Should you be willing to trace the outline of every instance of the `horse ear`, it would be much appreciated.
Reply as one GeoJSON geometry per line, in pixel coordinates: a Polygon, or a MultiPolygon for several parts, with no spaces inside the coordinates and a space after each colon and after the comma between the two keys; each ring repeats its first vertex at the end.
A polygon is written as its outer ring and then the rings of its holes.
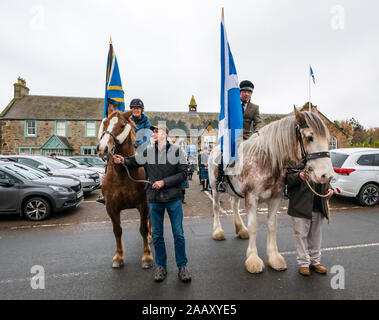
{"type": "Polygon", "coordinates": [[[318,116],[319,114],[317,106],[312,106],[311,108],[311,112],[316,113],[318,116]]]}
{"type": "Polygon", "coordinates": [[[295,105],[294,106],[294,112],[297,125],[298,123],[301,127],[302,126],[306,124],[306,121],[304,115],[297,109],[295,105]]]}
{"type": "Polygon", "coordinates": [[[114,107],[112,103],[111,105],[110,102],[107,107],[107,116],[108,118],[110,114],[114,111],[114,107]]]}
{"type": "Polygon", "coordinates": [[[132,110],[128,110],[130,111],[126,111],[121,114],[125,117],[125,118],[129,120],[129,118],[130,118],[132,114],[132,110]]]}

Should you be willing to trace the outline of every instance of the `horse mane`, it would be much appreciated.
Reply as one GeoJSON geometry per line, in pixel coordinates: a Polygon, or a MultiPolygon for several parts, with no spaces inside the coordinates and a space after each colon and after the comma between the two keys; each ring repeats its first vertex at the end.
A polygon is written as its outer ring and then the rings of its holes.
{"type": "MultiPolygon", "coordinates": [[[[270,168],[273,176],[278,177],[283,169],[290,160],[297,162],[300,162],[298,141],[295,128],[297,123],[294,114],[281,119],[273,122],[265,126],[260,130],[258,135],[255,134],[251,136],[241,145],[243,152],[243,157],[245,162],[253,158],[257,161],[259,165],[266,168],[270,168]]],[[[321,138],[325,138],[329,139],[329,133],[327,127],[318,115],[313,112],[301,112],[308,126],[312,129],[313,133],[321,138]]]]}

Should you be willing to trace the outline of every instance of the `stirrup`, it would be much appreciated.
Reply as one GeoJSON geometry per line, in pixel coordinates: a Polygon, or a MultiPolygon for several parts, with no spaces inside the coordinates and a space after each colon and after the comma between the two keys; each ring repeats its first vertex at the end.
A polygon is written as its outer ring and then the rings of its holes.
{"type": "Polygon", "coordinates": [[[223,185],[222,181],[221,181],[217,183],[216,184],[216,191],[219,192],[223,193],[226,192],[226,191],[223,185]]]}

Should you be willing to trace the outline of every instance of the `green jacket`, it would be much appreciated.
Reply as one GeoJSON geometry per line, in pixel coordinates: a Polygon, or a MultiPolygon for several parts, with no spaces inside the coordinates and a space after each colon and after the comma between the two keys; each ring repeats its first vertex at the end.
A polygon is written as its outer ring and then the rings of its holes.
{"type": "Polygon", "coordinates": [[[249,102],[243,115],[243,139],[245,140],[249,138],[251,134],[252,134],[258,131],[264,124],[260,116],[259,107],[259,106],[249,102]]]}
{"type": "MultiPolygon", "coordinates": [[[[309,189],[305,181],[300,178],[298,170],[302,170],[301,167],[294,167],[287,169],[287,172],[285,182],[287,186],[288,194],[289,198],[288,213],[290,216],[310,219],[312,218],[313,205],[314,197],[318,195],[316,195],[309,189]]],[[[326,198],[321,198],[321,213],[328,219],[328,207],[327,203],[326,198]]],[[[327,190],[331,188],[330,184],[321,184],[320,194],[326,194],[327,190]]],[[[310,180],[310,184],[315,191],[316,183],[310,180]]]]}

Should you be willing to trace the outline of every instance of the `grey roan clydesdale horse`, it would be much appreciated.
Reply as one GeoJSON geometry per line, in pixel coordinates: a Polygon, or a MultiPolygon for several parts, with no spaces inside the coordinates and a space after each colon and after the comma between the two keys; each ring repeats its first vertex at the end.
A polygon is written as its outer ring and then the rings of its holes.
{"type": "MultiPolygon", "coordinates": [[[[268,217],[267,256],[269,266],[276,270],[283,270],[287,268],[285,258],[278,252],[276,236],[276,216],[281,200],[284,189],[286,168],[290,161],[301,162],[303,158],[307,167],[312,167],[310,178],[318,183],[325,183],[329,181],[333,174],[332,164],[327,152],[329,147],[329,131],[319,116],[316,107],[310,112],[299,112],[295,106],[293,115],[271,123],[239,145],[238,150],[239,158],[231,167],[226,169],[225,174],[229,176],[231,182],[236,192],[244,196],[245,204],[248,214],[248,228],[244,223],[239,214],[239,199],[230,187],[226,185],[227,192],[232,196],[232,207],[234,214],[234,222],[236,233],[242,238],[249,238],[249,243],[246,255],[245,268],[252,273],[259,273],[263,271],[265,265],[258,255],[256,244],[256,236],[258,228],[257,209],[259,204],[264,202],[268,203],[268,217]],[[302,141],[305,153],[314,156],[306,158],[301,152],[300,141],[302,141]]],[[[219,216],[220,206],[220,194],[216,191],[215,180],[217,172],[216,159],[220,153],[220,147],[216,147],[212,152],[209,159],[209,174],[213,195],[213,210],[214,214],[213,235],[214,240],[225,240],[225,233],[222,228],[219,216]]]]}

